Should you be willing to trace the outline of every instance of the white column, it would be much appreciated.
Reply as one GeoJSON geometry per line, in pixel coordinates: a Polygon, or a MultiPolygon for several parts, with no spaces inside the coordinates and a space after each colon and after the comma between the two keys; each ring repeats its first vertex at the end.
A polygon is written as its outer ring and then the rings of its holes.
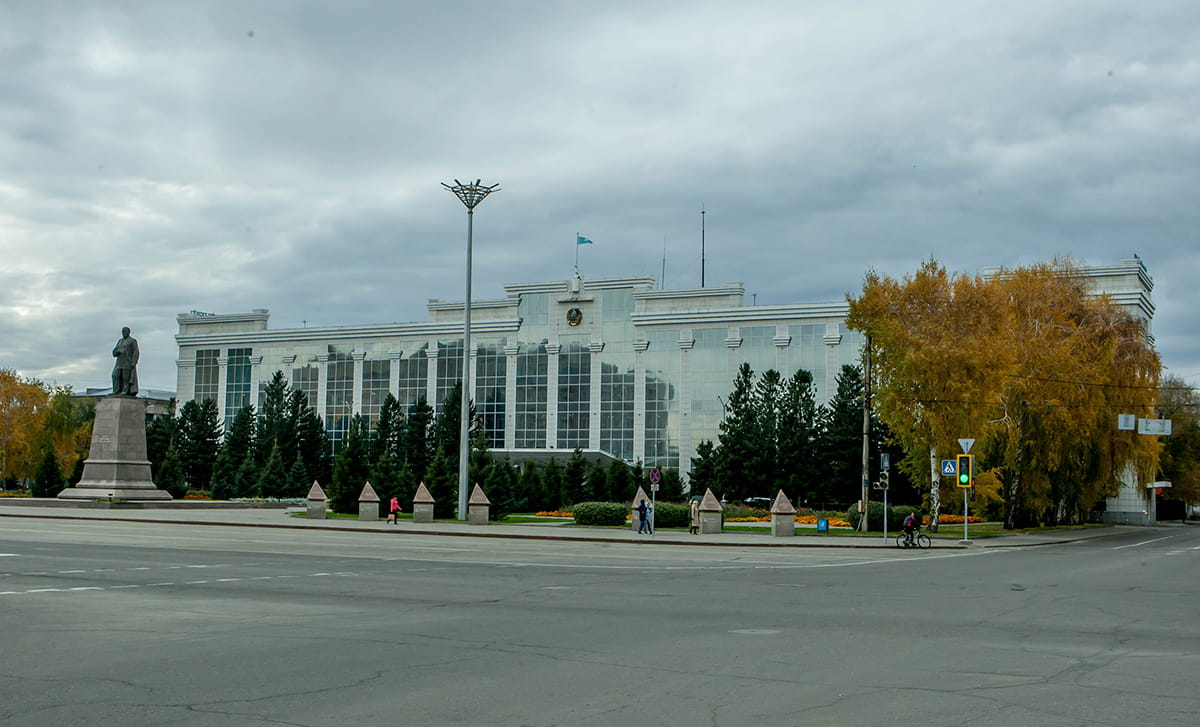
{"type": "Polygon", "coordinates": [[[634,379],[634,431],[633,456],[635,461],[645,461],[645,435],[646,397],[645,393],[646,383],[646,375],[644,353],[649,346],[649,341],[634,341],[633,347],[635,354],[634,379]]]}
{"type": "Polygon", "coordinates": [[[388,390],[393,396],[398,398],[399,394],[399,362],[403,359],[403,355],[402,351],[394,351],[388,353],[389,365],[389,379],[388,390]]]}
{"type": "Polygon", "coordinates": [[[226,410],[227,386],[227,369],[229,360],[228,357],[218,357],[218,390],[217,394],[218,416],[218,421],[225,422],[226,410]]]}
{"type": "Polygon", "coordinates": [[[428,361],[427,367],[426,386],[426,402],[437,411],[436,393],[437,381],[437,364],[439,352],[435,341],[433,346],[426,349],[425,354],[428,361]]]}
{"type": "Polygon", "coordinates": [[[557,448],[558,382],[558,356],[562,346],[557,343],[547,343],[546,347],[547,355],[547,419],[546,444],[547,448],[557,448]]]}
{"type": "Polygon", "coordinates": [[[255,406],[258,411],[260,404],[258,396],[259,392],[260,369],[263,358],[263,355],[254,355],[249,357],[250,366],[249,385],[249,403],[255,406]]]}
{"type": "Polygon", "coordinates": [[[827,330],[823,340],[826,345],[826,379],[824,383],[825,403],[831,400],[837,391],[837,377],[840,373],[839,352],[838,348],[842,339],[837,322],[827,323],[827,330]]]}
{"type": "Polygon", "coordinates": [[[517,378],[516,374],[517,368],[517,355],[520,349],[519,344],[509,344],[504,347],[504,352],[506,356],[505,376],[505,423],[504,446],[507,450],[515,448],[516,404],[517,378]]]}
{"type": "Polygon", "coordinates": [[[352,415],[361,415],[362,411],[362,401],[363,375],[365,352],[352,352],[351,356],[353,363],[352,400],[352,415]]]}
{"type": "Polygon", "coordinates": [[[690,409],[692,397],[691,393],[690,358],[689,354],[695,342],[689,331],[681,334],[681,338],[678,342],[681,354],[680,359],[680,377],[679,388],[681,425],[680,423],[679,470],[681,474],[685,474],[695,453],[690,423],[690,409]]]}
{"type": "Polygon", "coordinates": [[[591,341],[589,345],[590,356],[589,387],[590,396],[589,407],[589,449],[600,449],[600,418],[602,379],[601,355],[605,345],[603,341],[591,341]]]}
{"type": "Polygon", "coordinates": [[[194,400],[195,396],[195,368],[196,362],[194,358],[192,359],[181,359],[176,361],[177,369],[177,378],[176,397],[177,405],[179,406],[188,401],[194,400]]]}
{"type": "Polygon", "coordinates": [[[738,333],[727,336],[724,342],[728,350],[727,363],[727,374],[726,379],[731,381],[735,379],[738,373],[740,366],[739,356],[737,352],[742,344],[743,340],[740,334],[740,328],[737,328],[738,333]]]}
{"type": "Polygon", "coordinates": [[[786,326],[777,326],[777,335],[773,338],[773,342],[776,347],[776,370],[782,373],[786,379],[796,372],[789,370],[787,356],[788,350],[791,340],[791,336],[786,334],[786,326]],[[781,328],[785,333],[779,333],[781,328]]]}
{"type": "Polygon", "coordinates": [[[293,371],[294,363],[297,357],[297,354],[289,354],[281,357],[282,370],[290,386],[292,383],[293,371]]]}
{"type": "Polygon", "coordinates": [[[316,359],[318,367],[318,382],[316,398],[316,413],[324,426],[326,420],[327,402],[328,371],[327,370],[330,356],[327,352],[323,354],[317,354],[316,359]]]}

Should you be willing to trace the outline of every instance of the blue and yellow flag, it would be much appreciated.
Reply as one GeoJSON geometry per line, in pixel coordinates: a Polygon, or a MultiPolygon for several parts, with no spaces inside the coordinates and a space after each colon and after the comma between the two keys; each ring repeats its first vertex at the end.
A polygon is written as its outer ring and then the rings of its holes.
{"type": "Polygon", "coordinates": [[[577,245],[589,244],[593,244],[593,241],[585,237],[581,236],[577,234],[577,245]]]}

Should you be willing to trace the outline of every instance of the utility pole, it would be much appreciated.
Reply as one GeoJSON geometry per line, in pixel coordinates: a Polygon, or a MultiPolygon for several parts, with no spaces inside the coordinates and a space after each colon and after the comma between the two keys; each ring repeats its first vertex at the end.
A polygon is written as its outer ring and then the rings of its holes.
{"type": "Polygon", "coordinates": [[[865,340],[864,351],[863,382],[864,387],[863,396],[862,480],[861,499],[861,518],[858,530],[865,533],[868,529],[869,465],[870,443],[871,385],[871,341],[869,335],[865,340]]]}

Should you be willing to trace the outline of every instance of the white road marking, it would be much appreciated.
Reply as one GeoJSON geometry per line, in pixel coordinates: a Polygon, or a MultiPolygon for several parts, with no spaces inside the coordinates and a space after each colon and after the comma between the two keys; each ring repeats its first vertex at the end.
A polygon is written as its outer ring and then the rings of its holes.
{"type": "Polygon", "coordinates": [[[1120,549],[1131,548],[1164,540],[1176,537],[1175,534],[1161,537],[1136,543],[1119,546],[1115,546],[1113,549],[1120,549]]]}

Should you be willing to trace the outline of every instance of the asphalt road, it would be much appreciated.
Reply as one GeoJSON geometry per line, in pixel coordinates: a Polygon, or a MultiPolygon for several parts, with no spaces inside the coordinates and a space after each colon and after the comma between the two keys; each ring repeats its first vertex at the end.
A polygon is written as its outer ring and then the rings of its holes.
{"type": "Polygon", "coordinates": [[[321,531],[0,518],[0,609],[6,625],[0,657],[0,724],[27,727],[75,725],[577,725],[951,725],[960,726],[1193,725],[1200,721],[1200,528],[1132,528],[1085,542],[1029,548],[946,550],[768,549],[424,537],[321,531]]]}

